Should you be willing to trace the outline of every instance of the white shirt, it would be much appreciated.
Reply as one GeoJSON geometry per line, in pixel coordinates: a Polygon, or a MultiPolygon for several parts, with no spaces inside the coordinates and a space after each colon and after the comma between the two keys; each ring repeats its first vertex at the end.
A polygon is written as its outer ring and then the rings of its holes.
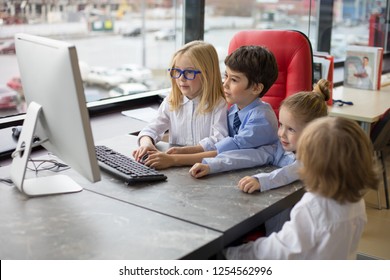
{"type": "Polygon", "coordinates": [[[362,198],[359,202],[341,204],[334,200],[311,193],[307,191],[302,198],[294,207],[291,213],[291,221],[286,222],[281,230],[277,233],[273,233],[268,237],[264,237],[237,247],[231,247],[226,250],[226,257],[229,259],[275,259],[279,260],[294,259],[356,259],[357,247],[367,220],[364,201],[362,198]]]}
{"type": "Polygon", "coordinates": [[[161,140],[165,132],[169,130],[169,143],[171,144],[184,146],[201,145],[205,151],[215,148],[215,143],[228,136],[227,121],[227,105],[225,100],[221,99],[212,112],[206,113],[198,113],[196,110],[199,104],[199,97],[195,98],[191,100],[184,96],[182,104],[179,109],[175,111],[171,111],[169,107],[168,96],[164,99],[159,108],[157,117],[139,133],[139,138],[143,136],[149,136],[156,143],[161,140]]]}

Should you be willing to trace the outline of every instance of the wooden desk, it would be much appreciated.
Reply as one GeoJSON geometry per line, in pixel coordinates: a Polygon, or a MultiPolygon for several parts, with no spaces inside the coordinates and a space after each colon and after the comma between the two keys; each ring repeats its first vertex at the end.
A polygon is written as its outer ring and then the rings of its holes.
{"type": "MultiPolygon", "coordinates": [[[[197,180],[188,174],[189,167],[181,167],[179,168],[170,168],[162,171],[169,179],[165,182],[138,184],[134,186],[128,186],[106,174],[102,172],[102,181],[94,184],[85,185],[86,189],[161,213],[211,229],[222,232],[224,245],[228,244],[258,226],[277,213],[288,207],[292,207],[300,199],[304,192],[300,182],[296,182],[287,186],[263,193],[249,194],[244,193],[237,188],[237,183],[242,177],[262,172],[269,172],[275,168],[265,167],[240,170],[212,175],[197,180]]],[[[104,140],[99,143],[110,147],[126,155],[130,156],[136,146],[136,137],[129,135],[104,140]]],[[[158,147],[163,150],[168,148],[168,144],[164,145],[160,142],[158,147]]]]}
{"type": "MultiPolygon", "coordinates": [[[[19,259],[84,259],[97,260],[114,259],[120,260],[129,259],[205,259],[222,249],[222,234],[212,230],[132,205],[127,203],[85,190],[78,193],[32,198],[28,199],[14,187],[0,182],[0,259],[4,260],[19,259]]],[[[0,172],[0,177],[6,177],[8,173],[8,167],[1,167],[0,172]]],[[[77,179],[87,184],[81,177],[77,179]]]]}
{"type": "Polygon", "coordinates": [[[390,108],[390,86],[386,86],[379,91],[362,90],[353,88],[342,87],[338,87],[333,90],[333,99],[337,100],[337,99],[345,101],[352,101],[354,105],[342,105],[344,106],[333,105],[328,107],[328,112],[330,116],[341,117],[348,118],[360,122],[361,126],[369,136],[370,132],[371,124],[379,120],[385,111],[390,108]]]}

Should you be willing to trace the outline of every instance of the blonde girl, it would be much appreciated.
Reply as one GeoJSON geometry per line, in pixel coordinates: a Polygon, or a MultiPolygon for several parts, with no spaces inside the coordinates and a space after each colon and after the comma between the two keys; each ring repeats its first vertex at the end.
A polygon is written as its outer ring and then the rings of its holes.
{"type": "Polygon", "coordinates": [[[226,113],[227,115],[227,105],[225,99],[222,85],[221,72],[219,66],[218,54],[212,45],[203,41],[193,41],[185,45],[174,54],[172,61],[168,70],[172,83],[172,89],[168,97],[166,97],[160,106],[158,112],[157,118],[141,131],[138,137],[139,148],[133,152],[134,158],[139,161],[151,151],[157,152],[156,143],[162,140],[165,133],[169,131],[169,143],[173,145],[188,146],[200,145],[202,147],[214,144],[228,135],[226,113]]]}

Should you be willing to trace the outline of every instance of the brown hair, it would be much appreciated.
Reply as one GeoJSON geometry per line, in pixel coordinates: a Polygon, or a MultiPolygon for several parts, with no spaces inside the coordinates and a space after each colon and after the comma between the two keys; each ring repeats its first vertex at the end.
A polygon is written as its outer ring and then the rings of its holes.
{"type": "Polygon", "coordinates": [[[330,82],[324,79],[321,79],[315,84],[312,92],[308,91],[299,92],[290,96],[283,100],[280,107],[284,107],[297,119],[302,122],[306,124],[313,120],[317,118],[322,117],[327,115],[327,106],[326,101],[328,101],[330,97],[330,82]]]}
{"type": "Polygon", "coordinates": [[[338,118],[324,117],[313,121],[305,128],[298,142],[297,154],[297,158],[302,164],[299,174],[304,183],[307,190],[335,200],[341,203],[348,202],[357,202],[362,198],[368,188],[377,189],[379,179],[371,142],[369,138],[355,121],[343,118],[338,118]]]}
{"type": "Polygon", "coordinates": [[[278,68],[276,60],[272,52],[265,47],[261,46],[241,46],[225,58],[225,65],[234,71],[242,73],[247,77],[248,81],[248,88],[255,84],[262,84],[264,87],[262,91],[259,95],[260,98],[264,96],[269,89],[274,83],[277,79],[278,75],[278,68]]]}
{"type": "MultiPolygon", "coordinates": [[[[174,68],[178,57],[185,54],[191,61],[196,69],[201,71],[200,75],[202,86],[202,92],[200,98],[200,103],[198,108],[198,112],[203,113],[211,112],[221,99],[225,99],[222,83],[221,73],[219,65],[219,61],[217,52],[213,45],[210,44],[203,41],[193,41],[186,44],[175,53],[171,62],[170,68],[174,68]]],[[[181,105],[183,98],[183,96],[175,81],[172,78],[172,90],[169,98],[169,102],[171,110],[177,110],[181,105]]]]}

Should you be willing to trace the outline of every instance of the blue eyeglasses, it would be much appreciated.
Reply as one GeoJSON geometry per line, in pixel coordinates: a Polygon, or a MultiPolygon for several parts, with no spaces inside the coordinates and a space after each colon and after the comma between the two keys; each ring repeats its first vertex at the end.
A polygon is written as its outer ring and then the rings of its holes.
{"type": "Polygon", "coordinates": [[[197,70],[192,70],[188,69],[182,70],[178,68],[171,68],[167,70],[171,73],[170,74],[171,78],[176,79],[180,78],[182,74],[186,80],[194,80],[196,77],[196,75],[201,73],[201,71],[197,70]]]}

